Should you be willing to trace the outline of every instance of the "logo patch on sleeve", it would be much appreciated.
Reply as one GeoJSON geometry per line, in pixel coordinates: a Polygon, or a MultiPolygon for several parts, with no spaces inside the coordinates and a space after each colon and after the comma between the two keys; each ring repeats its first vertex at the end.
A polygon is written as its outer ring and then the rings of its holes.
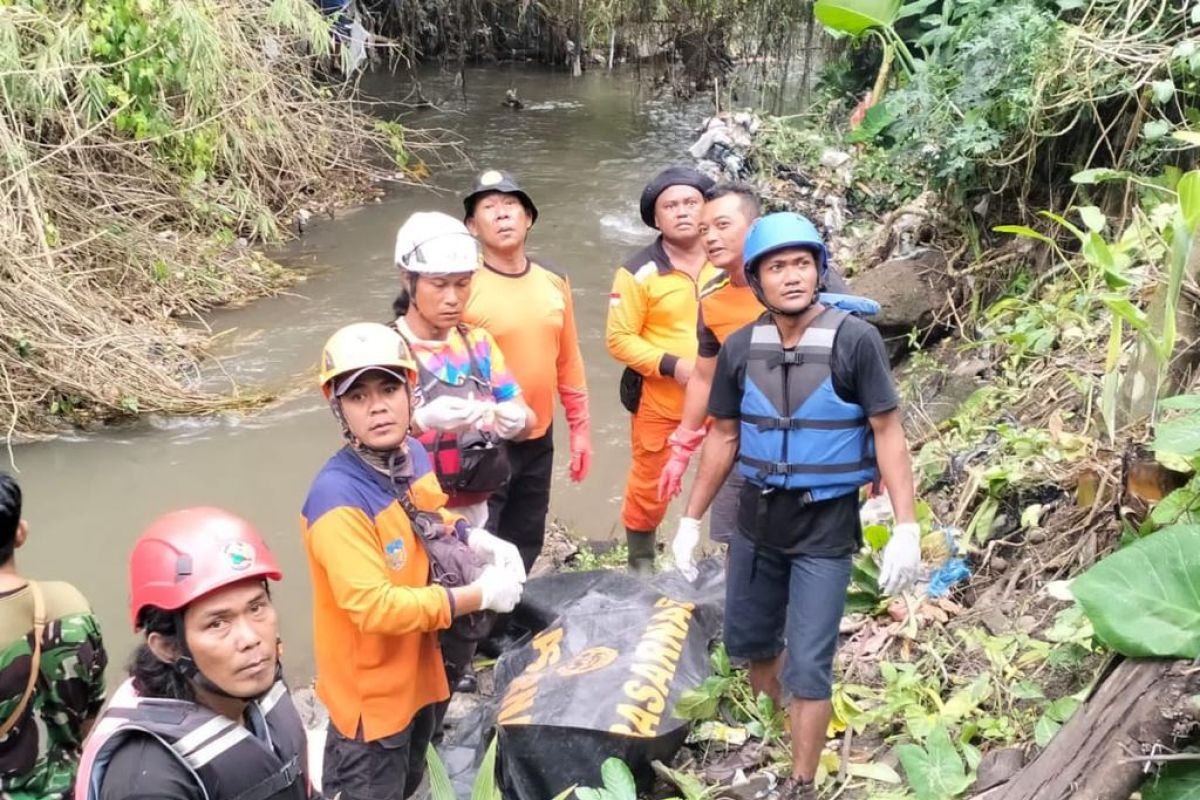
{"type": "Polygon", "coordinates": [[[394,539],[385,546],[385,556],[390,568],[394,570],[398,570],[403,568],[407,562],[407,551],[403,539],[394,539]]]}

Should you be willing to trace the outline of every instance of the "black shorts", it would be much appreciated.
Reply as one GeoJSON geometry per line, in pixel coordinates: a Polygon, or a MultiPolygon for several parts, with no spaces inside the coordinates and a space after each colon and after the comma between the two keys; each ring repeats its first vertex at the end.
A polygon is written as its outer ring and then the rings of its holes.
{"type": "Polygon", "coordinates": [[[424,776],[426,751],[431,740],[435,724],[435,705],[429,705],[419,711],[407,728],[398,733],[369,742],[362,741],[361,725],[354,740],[343,736],[330,721],[327,729],[322,774],[322,796],[330,798],[339,797],[343,800],[405,800],[416,792],[424,776]]]}

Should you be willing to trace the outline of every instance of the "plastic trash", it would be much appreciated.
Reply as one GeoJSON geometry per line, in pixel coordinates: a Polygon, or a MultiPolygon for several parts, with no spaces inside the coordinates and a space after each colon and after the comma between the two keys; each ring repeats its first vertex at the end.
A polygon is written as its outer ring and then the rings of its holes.
{"type": "Polygon", "coordinates": [[[958,536],[962,534],[957,528],[949,527],[941,529],[946,539],[946,545],[949,555],[944,561],[930,576],[926,594],[931,598],[938,598],[946,596],[952,586],[969,578],[971,574],[964,558],[959,556],[958,536]]]}

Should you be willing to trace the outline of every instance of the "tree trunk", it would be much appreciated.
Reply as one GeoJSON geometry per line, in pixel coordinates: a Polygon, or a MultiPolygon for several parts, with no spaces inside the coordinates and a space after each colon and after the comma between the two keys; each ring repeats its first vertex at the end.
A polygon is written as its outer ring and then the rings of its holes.
{"type": "Polygon", "coordinates": [[[583,0],[578,0],[577,4],[575,20],[575,46],[572,63],[572,75],[579,78],[582,74],[583,30],[583,0]]]}
{"type": "Polygon", "coordinates": [[[1200,673],[1190,661],[1128,659],[1120,662],[1035,760],[1004,784],[974,796],[978,800],[1127,800],[1147,776],[1145,761],[1134,761],[1136,757],[1175,751],[1195,735],[1200,719],[1200,710],[1191,699],[1200,689],[1200,673]]]}

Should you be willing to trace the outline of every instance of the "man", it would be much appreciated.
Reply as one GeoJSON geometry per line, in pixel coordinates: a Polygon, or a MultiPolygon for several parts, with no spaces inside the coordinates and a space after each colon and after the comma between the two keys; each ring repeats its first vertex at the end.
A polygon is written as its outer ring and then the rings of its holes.
{"type": "Polygon", "coordinates": [[[234,800],[251,797],[266,800],[306,800],[310,797],[305,730],[280,674],[278,621],[267,582],[283,578],[277,562],[256,531],[244,520],[218,508],[195,508],[167,514],[154,521],[138,539],[131,554],[128,584],[132,625],[145,636],[130,665],[130,678],[119,687],[88,740],[76,783],[75,800],[234,800]]]}
{"type": "MultiPolygon", "coordinates": [[[[753,189],[745,184],[722,183],[706,191],[701,224],[702,240],[711,263],[722,271],[701,288],[698,317],[698,355],[686,388],[682,420],[669,439],[672,454],[659,480],[659,498],[669,500],[681,492],[683,478],[692,456],[702,443],[706,430],[707,405],[720,346],[730,334],[757,319],[765,310],[746,281],[742,256],[745,237],[750,226],[761,214],[759,200],[753,189]]],[[[737,498],[745,481],[742,474],[734,469],[714,499],[710,522],[710,539],[727,546],[736,527],[737,498]]],[[[682,529],[673,542],[676,563],[681,563],[700,540],[699,522],[693,528],[682,529]]],[[[834,292],[846,292],[846,284],[837,271],[830,267],[825,288],[834,292]]]]}
{"type": "Polygon", "coordinates": [[[29,525],[22,518],[22,492],[15,479],[0,472],[0,642],[0,685],[5,689],[0,704],[0,795],[9,798],[67,798],[71,793],[82,743],[104,701],[104,675],[107,659],[98,623],[85,599],[72,585],[60,582],[36,582],[18,573],[14,552],[26,543],[29,525]]]}
{"type": "Polygon", "coordinates": [[[631,413],[631,467],[627,479],[621,515],[626,532],[630,568],[639,575],[654,572],[656,530],[666,512],[667,500],[658,498],[658,481],[670,455],[666,440],[678,426],[683,412],[684,393],[697,353],[696,325],[699,289],[718,273],[707,257],[700,234],[700,212],[712,181],[692,168],[670,167],[653,178],[641,194],[640,209],[643,222],[661,232],[653,243],[636,252],[617,270],[612,289],[606,328],[606,344],[611,355],[626,366],[621,383],[622,402],[631,413]]]}
{"type": "Polygon", "coordinates": [[[552,431],[555,393],[560,397],[569,429],[570,479],[579,483],[588,473],[592,452],[587,388],[568,278],[532,261],[526,253],[526,239],[538,215],[537,208],[512,175],[492,169],[481,174],[464,201],[465,224],[481,245],[483,268],[475,272],[465,314],[466,323],[486,329],[498,343],[506,362],[537,422],[520,442],[505,443],[512,473],[507,486],[493,493],[489,500],[487,529],[517,546],[528,572],[542,549],[549,505],[554,453],[552,431]]]}
{"type": "Polygon", "coordinates": [[[302,511],[302,532],[313,584],[316,691],[330,713],[323,763],[323,790],[327,796],[351,800],[402,800],[414,793],[423,776],[425,751],[434,733],[439,704],[450,696],[437,633],[451,627],[453,620],[483,609],[509,613],[519,600],[525,575],[516,548],[444,511],[445,500],[423,446],[409,435],[413,388],[419,372],[403,338],[395,330],[377,323],[356,323],[340,329],[325,343],[320,362],[319,384],[346,442],[315,477],[302,511]],[[456,562],[457,580],[431,584],[431,571],[448,566],[432,554],[463,544],[489,565],[475,577],[472,563],[456,562]]]}
{"type": "MultiPolygon", "coordinates": [[[[746,231],[761,214],[758,198],[751,188],[743,184],[719,184],[706,191],[701,223],[701,236],[710,262],[722,271],[701,287],[697,323],[698,349],[697,359],[686,387],[681,422],[669,438],[670,456],[659,480],[659,499],[668,501],[681,491],[683,478],[692,455],[702,442],[706,432],[707,404],[718,353],[723,342],[730,334],[758,318],[765,311],[746,282],[743,269],[742,252],[746,231]]],[[[733,471],[714,499],[709,534],[714,542],[728,544],[736,523],[737,498],[744,480],[738,471],[733,471]]],[[[693,528],[680,529],[673,542],[673,547],[685,547],[693,538],[692,547],[700,540],[699,521],[693,528]]]]}
{"type": "MultiPolygon", "coordinates": [[[[793,757],[792,775],[781,788],[780,800],[809,800],[816,797],[813,781],[831,711],[832,666],[853,553],[861,546],[858,489],[881,474],[888,485],[897,522],[883,556],[880,585],[888,594],[910,586],[919,567],[919,528],[915,521],[912,470],[896,394],[881,337],[871,324],[817,300],[827,269],[827,252],[813,224],[797,214],[777,213],[758,219],[747,234],[744,251],[745,278],[769,313],[730,336],[720,351],[708,406],[714,424],[703,445],[700,468],[680,530],[697,524],[735,462],[747,480],[738,502],[738,535],[730,542],[724,638],[731,657],[748,659],[752,689],[778,701],[788,696],[793,757]]],[[[681,569],[695,569],[687,559],[681,569]]]]}

